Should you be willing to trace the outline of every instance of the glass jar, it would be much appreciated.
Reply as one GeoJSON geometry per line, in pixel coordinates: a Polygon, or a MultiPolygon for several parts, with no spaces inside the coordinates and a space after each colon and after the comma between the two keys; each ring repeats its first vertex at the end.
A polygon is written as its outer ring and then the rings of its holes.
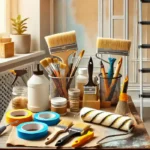
{"type": "Polygon", "coordinates": [[[88,77],[87,68],[79,68],[77,77],[76,78],[76,88],[79,89],[80,89],[80,100],[84,99],[83,98],[84,89],[84,85],[87,84],[88,80],[88,77]]]}
{"type": "Polygon", "coordinates": [[[62,97],[53,97],[55,98],[51,98],[51,111],[55,112],[61,115],[66,115],[67,111],[67,99],[62,97]]]}
{"type": "Polygon", "coordinates": [[[80,110],[80,89],[78,89],[72,88],[68,90],[69,103],[70,107],[70,112],[79,112],[80,110]]]}
{"type": "Polygon", "coordinates": [[[27,97],[27,87],[25,86],[15,86],[14,88],[13,86],[12,93],[12,99],[16,97],[21,97],[19,96],[27,97]]]}
{"type": "Polygon", "coordinates": [[[27,87],[23,86],[15,86],[14,88],[13,86],[12,93],[12,105],[13,109],[23,109],[27,108],[28,99],[27,98],[27,87]]]}

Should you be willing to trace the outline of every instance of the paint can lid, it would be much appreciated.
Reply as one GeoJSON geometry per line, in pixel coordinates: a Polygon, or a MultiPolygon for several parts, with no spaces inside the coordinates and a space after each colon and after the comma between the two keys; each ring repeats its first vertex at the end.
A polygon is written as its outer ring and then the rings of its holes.
{"type": "Polygon", "coordinates": [[[67,99],[62,97],[55,97],[51,99],[51,103],[52,105],[61,106],[67,104],[67,99]]]}

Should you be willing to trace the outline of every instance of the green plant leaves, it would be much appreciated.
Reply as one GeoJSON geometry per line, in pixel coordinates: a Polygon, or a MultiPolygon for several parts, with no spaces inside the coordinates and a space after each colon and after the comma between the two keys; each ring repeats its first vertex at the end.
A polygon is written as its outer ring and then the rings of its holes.
{"type": "Polygon", "coordinates": [[[28,24],[24,21],[26,21],[30,18],[26,18],[22,20],[21,17],[21,15],[18,15],[16,19],[12,18],[11,19],[13,28],[17,33],[18,34],[22,34],[26,31],[27,27],[26,24],[28,24]]]}

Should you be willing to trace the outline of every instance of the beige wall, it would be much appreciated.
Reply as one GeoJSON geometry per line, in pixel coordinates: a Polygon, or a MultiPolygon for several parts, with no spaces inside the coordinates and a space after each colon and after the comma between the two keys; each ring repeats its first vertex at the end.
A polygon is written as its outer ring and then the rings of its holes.
{"type": "MultiPolygon", "coordinates": [[[[27,24],[28,28],[26,33],[32,34],[31,35],[32,38],[31,51],[37,51],[42,49],[48,52],[47,47],[47,46],[44,40],[44,36],[50,33],[50,0],[10,0],[11,11],[10,14],[11,17],[15,17],[19,14],[21,14],[23,18],[29,17],[29,19],[27,22],[27,24]]],[[[11,31],[12,33],[12,30],[11,31]]]]}

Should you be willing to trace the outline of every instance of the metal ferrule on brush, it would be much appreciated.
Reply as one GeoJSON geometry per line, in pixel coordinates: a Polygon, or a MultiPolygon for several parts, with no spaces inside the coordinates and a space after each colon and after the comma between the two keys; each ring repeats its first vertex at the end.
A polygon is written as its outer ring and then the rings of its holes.
{"type": "Polygon", "coordinates": [[[55,47],[53,47],[49,48],[49,49],[50,54],[56,53],[62,51],[60,52],[65,51],[70,49],[75,50],[79,49],[78,48],[76,43],[72,43],[74,44],[63,45],[55,47]]]}
{"type": "Polygon", "coordinates": [[[116,50],[108,49],[98,48],[98,53],[101,54],[108,54],[121,55],[128,56],[129,54],[130,53],[126,50],[116,50]]]}

